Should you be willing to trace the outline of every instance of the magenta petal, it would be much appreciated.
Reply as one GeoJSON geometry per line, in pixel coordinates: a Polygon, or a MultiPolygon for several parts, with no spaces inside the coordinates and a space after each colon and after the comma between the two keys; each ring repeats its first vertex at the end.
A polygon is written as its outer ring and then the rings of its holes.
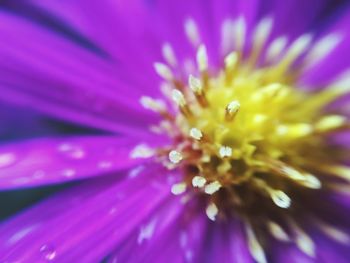
{"type": "Polygon", "coordinates": [[[53,262],[99,262],[114,248],[129,236],[139,224],[156,212],[155,209],[163,202],[170,192],[169,186],[163,183],[160,176],[157,180],[157,184],[152,184],[152,179],[158,170],[154,170],[149,173],[126,179],[119,183],[108,180],[86,183],[65,191],[32,208],[6,223],[0,229],[0,260],[14,262],[40,262],[44,260],[56,260],[53,262]]]}
{"type": "Polygon", "coordinates": [[[145,161],[141,159],[132,159],[128,156],[135,145],[136,144],[129,139],[110,136],[92,137],[70,138],[39,139],[21,143],[10,144],[0,148],[0,189],[8,189],[22,187],[29,187],[47,184],[60,183],[113,172],[118,171],[132,167],[145,161]]]}
{"type": "Polygon", "coordinates": [[[208,220],[191,207],[187,207],[185,204],[181,203],[181,198],[173,198],[164,204],[134,232],[122,246],[118,248],[109,258],[109,262],[138,262],[142,259],[143,262],[200,262],[199,260],[204,251],[202,251],[208,220]]]}
{"type": "Polygon", "coordinates": [[[142,108],[139,103],[140,97],[146,93],[142,90],[137,90],[136,86],[124,83],[114,72],[119,72],[117,64],[102,58],[65,38],[26,20],[1,13],[0,14],[1,19],[7,22],[0,25],[0,35],[2,39],[0,46],[0,70],[4,74],[0,74],[1,99],[35,108],[60,118],[86,125],[111,131],[122,132],[132,135],[147,134],[146,127],[156,120],[155,116],[142,108]]]}

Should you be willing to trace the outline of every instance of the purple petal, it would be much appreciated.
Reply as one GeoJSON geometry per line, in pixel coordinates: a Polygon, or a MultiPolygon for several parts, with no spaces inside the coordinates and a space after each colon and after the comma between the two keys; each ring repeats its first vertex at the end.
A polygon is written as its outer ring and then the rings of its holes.
{"type": "Polygon", "coordinates": [[[144,110],[139,104],[139,98],[145,93],[118,79],[114,72],[119,70],[116,64],[98,57],[93,53],[56,34],[27,21],[4,13],[0,13],[1,18],[3,22],[0,26],[0,35],[3,40],[0,44],[0,68],[3,73],[0,77],[0,83],[2,95],[1,99],[39,109],[45,112],[67,120],[111,131],[124,132],[131,135],[140,134],[147,134],[146,127],[156,120],[155,116],[144,110]]]}
{"type": "Polygon", "coordinates": [[[220,262],[227,263],[231,262],[240,263],[253,263],[254,261],[249,253],[244,231],[244,226],[235,219],[232,219],[232,221],[228,223],[220,223],[216,222],[211,225],[207,234],[205,246],[204,245],[203,250],[207,252],[202,255],[200,262],[220,262]]]}
{"type": "Polygon", "coordinates": [[[350,44],[350,35],[349,31],[350,15],[350,6],[343,11],[343,15],[337,17],[337,21],[331,26],[324,31],[321,37],[330,34],[339,34],[342,36],[342,40],[340,44],[325,57],[316,65],[309,70],[303,77],[303,82],[309,85],[320,86],[327,84],[331,81],[335,79],[343,71],[349,69],[350,65],[350,53],[348,48],[350,44]]]}
{"type": "Polygon", "coordinates": [[[155,174],[158,170],[150,170],[149,173],[145,173],[135,178],[129,178],[119,183],[111,180],[101,180],[94,182],[89,182],[64,191],[21,214],[0,227],[0,260],[27,262],[40,262],[44,260],[59,262],[94,262],[101,261],[114,248],[128,237],[145,219],[156,213],[156,208],[169,196],[170,187],[164,183],[161,177],[155,174]],[[156,176],[157,184],[152,183],[156,176]]]}
{"type": "Polygon", "coordinates": [[[136,144],[129,139],[108,136],[102,137],[94,137],[66,138],[44,139],[38,139],[26,142],[9,144],[0,148],[0,189],[8,189],[22,187],[27,187],[58,183],[111,173],[132,167],[144,161],[130,158],[130,152],[136,144]]]}
{"type": "Polygon", "coordinates": [[[137,262],[141,259],[145,262],[197,262],[203,253],[202,249],[202,245],[205,239],[205,235],[208,221],[202,214],[196,214],[197,210],[192,207],[188,207],[183,204],[176,198],[171,201],[164,204],[153,217],[148,219],[134,234],[129,237],[127,242],[116,250],[109,258],[109,262],[137,262]]]}

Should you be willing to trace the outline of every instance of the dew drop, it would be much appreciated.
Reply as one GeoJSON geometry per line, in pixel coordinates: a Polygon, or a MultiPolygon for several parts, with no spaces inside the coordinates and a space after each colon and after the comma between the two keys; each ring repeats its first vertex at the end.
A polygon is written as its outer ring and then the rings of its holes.
{"type": "Polygon", "coordinates": [[[140,231],[138,236],[137,241],[138,244],[142,244],[145,240],[148,240],[153,236],[157,221],[156,219],[152,219],[148,224],[144,225],[141,226],[140,231]]]}
{"type": "Polygon", "coordinates": [[[0,168],[2,168],[8,166],[12,164],[16,161],[16,158],[14,154],[12,153],[4,153],[0,154],[0,168]]]}
{"type": "Polygon", "coordinates": [[[66,169],[62,171],[62,175],[68,178],[70,178],[74,176],[75,176],[76,172],[75,170],[71,169],[66,169]]]}
{"type": "Polygon", "coordinates": [[[34,172],[33,175],[33,179],[40,179],[44,177],[45,176],[45,172],[42,170],[38,170],[34,172]]]}
{"type": "Polygon", "coordinates": [[[69,144],[70,143],[64,143],[60,145],[59,144],[58,151],[62,153],[68,157],[74,159],[81,159],[85,157],[86,155],[85,151],[81,148],[77,146],[69,144]]]}
{"type": "Polygon", "coordinates": [[[55,259],[57,255],[57,253],[54,247],[53,247],[50,245],[46,244],[44,245],[40,248],[40,252],[43,258],[48,261],[51,261],[55,259]]]}
{"type": "Polygon", "coordinates": [[[101,161],[98,163],[98,167],[101,169],[108,169],[112,167],[112,162],[108,161],[101,161]]]}

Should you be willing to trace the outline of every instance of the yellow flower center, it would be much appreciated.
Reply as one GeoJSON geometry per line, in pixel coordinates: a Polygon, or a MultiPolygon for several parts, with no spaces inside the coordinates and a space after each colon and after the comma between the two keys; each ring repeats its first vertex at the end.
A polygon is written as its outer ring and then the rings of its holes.
{"type": "Polygon", "coordinates": [[[172,138],[173,144],[157,151],[158,160],[170,169],[181,169],[184,175],[183,180],[173,185],[172,192],[176,195],[193,192],[205,195],[208,201],[206,212],[209,219],[214,220],[231,216],[238,216],[247,222],[247,232],[253,256],[262,263],[261,248],[252,230],[256,224],[264,224],[277,239],[284,240],[290,238],[280,225],[273,221],[274,216],[285,218],[296,237],[299,248],[309,255],[314,254],[312,241],[291,218],[303,208],[302,204],[294,204],[295,199],[300,200],[298,196],[311,193],[321,188],[327,191],[341,188],[333,180],[335,176],[350,181],[350,170],[341,164],[344,149],[331,143],[329,139],[330,135],[349,128],[346,118],[338,111],[327,110],[327,106],[348,91],[340,82],[316,92],[312,92],[297,86],[298,75],[318,59],[315,49],[322,50],[322,44],[311,46],[311,36],[305,35],[297,39],[286,49],[286,38],[277,38],[266,48],[264,63],[258,63],[270,29],[271,21],[266,18],[258,25],[253,36],[253,46],[249,56],[244,55],[244,23],[239,19],[235,23],[236,41],[234,50],[225,56],[222,69],[218,72],[211,72],[205,45],[198,45],[198,34],[193,21],[187,22],[189,38],[197,48],[197,69],[184,80],[173,72],[171,68],[177,65],[175,56],[169,44],[165,45],[163,49],[164,56],[168,64],[156,63],[155,70],[167,83],[164,90],[169,102],[144,97],[140,100],[144,106],[157,112],[164,117],[164,121],[157,127],[153,127],[153,131],[166,133],[172,138]],[[295,70],[295,64],[302,55],[306,55],[306,61],[295,70]]]}

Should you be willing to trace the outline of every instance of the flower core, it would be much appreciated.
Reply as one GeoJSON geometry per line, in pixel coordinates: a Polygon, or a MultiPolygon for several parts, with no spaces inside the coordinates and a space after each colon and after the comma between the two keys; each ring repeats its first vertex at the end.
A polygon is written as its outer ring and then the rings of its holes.
{"type": "Polygon", "coordinates": [[[289,228],[299,239],[297,243],[301,250],[312,256],[314,252],[312,241],[293,219],[297,213],[304,213],[303,198],[313,197],[314,192],[335,190],[334,178],[350,180],[349,170],[338,164],[342,163],[343,149],[330,141],[329,136],[349,128],[347,120],[339,110],[328,108],[331,103],[349,90],[338,83],[332,83],[332,88],[327,88],[314,92],[299,87],[298,79],[302,72],[320,58],[321,54],[315,55],[316,43],[312,44],[312,36],[302,35],[288,46],[285,37],[277,38],[266,44],[272,25],[271,19],[264,19],[256,28],[252,36],[253,41],[249,53],[244,46],[245,21],[240,19],[223,23],[223,43],[227,43],[227,27],[230,22],[235,33],[233,50],[224,57],[221,69],[217,70],[211,68],[205,45],[200,43],[196,26],[193,20],[187,23],[189,39],[196,47],[196,68],[185,77],[176,75],[172,68],[178,64],[174,52],[169,44],[164,45],[163,52],[167,64],[155,63],[155,70],[166,82],[163,89],[168,102],[144,97],[140,100],[144,106],[161,114],[164,119],[158,127],[153,127],[153,131],[167,133],[172,139],[172,145],[158,150],[158,159],[169,169],[181,169],[183,173],[183,180],[173,185],[172,192],[177,195],[187,193],[199,193],[207,198],[207,217],[213,221],[219,218],[226,219],[232,216],[238,216],[247,223],[247,233],[253,255],[260,262],[264,262],[260,247],[252,228],[262,229],[263,224],[278,240],[289,240],[287,232],[277,221],[287,222],[289,228]],[[300,59],[304,55],[304,60],[300,59]]]}

